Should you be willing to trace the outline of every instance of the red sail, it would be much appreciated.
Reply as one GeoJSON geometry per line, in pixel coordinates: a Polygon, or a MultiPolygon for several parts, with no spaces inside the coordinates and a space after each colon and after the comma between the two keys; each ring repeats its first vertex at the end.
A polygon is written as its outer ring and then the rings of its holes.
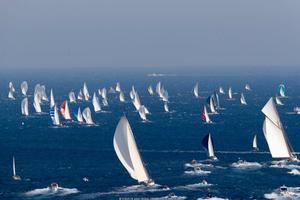
{"type": "Polygon", "coordinates": [[[202,121],[206,122],[205,110],[205,106],[203,106],[202,109],[201,117],[202,121]]]}
{"type": "Polygon", "coordinates": [[[60,109],[62,115],[65,116],[65,113],[66,101],[64,101],[61,106],[60,109]]]}

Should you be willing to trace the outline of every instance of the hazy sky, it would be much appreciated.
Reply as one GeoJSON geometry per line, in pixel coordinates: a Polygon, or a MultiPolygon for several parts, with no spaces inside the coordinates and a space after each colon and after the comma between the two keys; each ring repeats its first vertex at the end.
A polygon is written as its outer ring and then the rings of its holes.
{"type": "Polygon", "coordinates": [[[294,69],[300,66],[300,1],[257,0],[242,1],[222,0],[218,1],[212,0],[203,1],[199,0],[134,0],[38,0],[0,0],[0,68],[12,68],[33,67],[37,68],[64,67],[73,68],[96,67],[102,68],[115,67],[197,67],[205,69],[214,66],[224,66],[223,68],[234,66],[243,66],[248,69],[252,66],[266,66],[282,65],[287,68],[294,69]]]}

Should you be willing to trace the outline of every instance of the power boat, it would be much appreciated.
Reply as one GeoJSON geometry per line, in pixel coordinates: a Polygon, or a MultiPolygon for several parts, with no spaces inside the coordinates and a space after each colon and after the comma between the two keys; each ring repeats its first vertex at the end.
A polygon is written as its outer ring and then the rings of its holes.
{"type": "Polygon", "coordinates": [[[50,187],[49,187],[51,191],[56,192],[58,191],[59,187],[60,186],[56,183],[51,183],[50,187]]]}

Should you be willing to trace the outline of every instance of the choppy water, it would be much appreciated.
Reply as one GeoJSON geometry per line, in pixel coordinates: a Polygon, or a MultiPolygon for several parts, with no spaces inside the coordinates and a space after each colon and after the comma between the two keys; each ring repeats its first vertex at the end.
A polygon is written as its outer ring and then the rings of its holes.
{"type": "MultiPolygon", "coordinates": [[[[284,126],[295,151],[300,153],[300,115],[291,114],[293,107],[300,104],[300,83],[293,77],[259,77],[185,76],[171,76],[153,77],[128,75],[117,75],[108,77],[101,74],[82,77],[79,74],[65,77],[59,76],[50,77],[44,76],[37,78],[30,75],[24,77],[16,76],[3,76],[0,82],[1,93],[0,100],[1,109],[0,124],[0,199],[117,199],[121,197],[163,197],[173,192],[178,196],[184,196],[190,199],[201,198],[210,193],[217,197],[232,199],[263,199],[265,194],[270,194],[281,185],[292,187],[300,186],[300,176],[287,173],[294,169],[300,168],[300,162],[290,166],[272,166],[271,159],[262,131],[263,116],[260,110],[270,97],[275,95],[279,83],[284,82],[287,87],[288,98],[282,101],[286,104],[278,108],[284,126]],[[109,107],[103,107],[106,112],[91,115],[98,126],[89,127],[72,123],[65,123],[65,128],[52,128],[48,112],[49,104],[42,105],[42,110],[48,114],[35,115],[32,103],[33,97],[29,95],[30,117],[22,117],[20,113],[20,103],[22,99],[18,85],[24,80],[29,82],[29,94],[32,95],[35,83],[45,84],[48,92],[53,88],[56,100],[59,104],[66,99],[69,91],[73,88],[77,93],[83,82],[87,82],[90,93],[101,87],[109,87],[119,81],[126,97],[126,103],[120,103],[116,94],[109,94],[109,107]],[[116,125],[124,111],[130,122],[142,156],[151,177],[164,188],[146,190],[134,187],[136,181],[132,180],[118,160],[113,149],[112,140],[116,125]],[[201,108],[207,97],[219,86],[223,86],[226,91],[232,85],[235,101],[227,101],[227,95],[220,95],[221,110],[219,115],[210,115],[215,124],[203,124],[200,119],[201,108]],[[184,173],[191,170],[184,165],[193,159],[206,160],[206,155],[201,146],[202,137],[211,132],[218,161],[204,168],[210,174],[184,173]],[[133,83],[139,93],[142,103],[148,107],[151,113],[148,118],[151,122],[145,123],[141,121],[131,102],[128,93],[133,83]],[[169,102],[170,113],[163,113],[163,103],[155,96],[150,96],[145,89],[150,83],[154,87],[159,79],[169,93],[169,102]],[[257,162],[262,166],[258,167],[235,168],[231,165],[240,158],[252,162],[257,162]],[[7,85],[10,80],[14,82],[17,92],[15,101],[7,99],[7,85]],[[20,182],[12,180],[12,155],[16,156],[17,172],[22,178],[20,182]],[[254,134],[258,135],[259,152],[253,154],[251,147],[252,139],[254,134]],[[197,80],[199,82],[201,99],[193,98],[191,91],[197,80]],[[57,182],[62,188],[55,194],[46,188],[53,182],[57,182]],[[248,106],[241,106],[239,100],[239,92],[244,92],[248,106]],[[244,89],[245,83],[250,83],[253,91],[247,93],[244,89]],[[212,185],[206,186],[199,184],[205,179],[212,185]],[[82,177],[88,177],[90,182],[83,182],[82,177]]],[[[91,102],[70,105],[71,111],[79,106],[83,108],[88,105],[92,108],[91,102]]]]}

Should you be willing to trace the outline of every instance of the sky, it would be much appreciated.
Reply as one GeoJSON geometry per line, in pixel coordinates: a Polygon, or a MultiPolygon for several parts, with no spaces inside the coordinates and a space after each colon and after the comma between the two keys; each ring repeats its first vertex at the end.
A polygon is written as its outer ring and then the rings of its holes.
{"type": "Polygon", "coordinates": [[[0,0],[0,69],[74,69],[78,70],[92,68],[103,69],[126,68],[130,69],[139,68],[170,71],[177,69],[186,70],[196,69],[205,71],[214,70],[248,70],[252,71],[263,70],[267,71],[271,69],[278,70],[278,66],[283,66],[284,71],[300,70],[300,1],[296,0],[285,1],[269,0],[253,0],[247,1],[233,0],[140,0],[9,0],[0,0]]]}

